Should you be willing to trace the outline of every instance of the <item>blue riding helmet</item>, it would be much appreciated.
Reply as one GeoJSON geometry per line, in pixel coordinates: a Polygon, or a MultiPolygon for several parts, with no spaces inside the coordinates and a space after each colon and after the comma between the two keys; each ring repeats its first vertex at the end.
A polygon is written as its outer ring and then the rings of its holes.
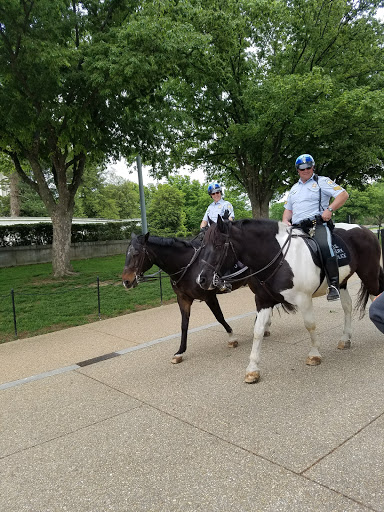
{"type": "Polygon", "coordinates": [[[219,183],[215,182],[214,183],[210,183],[208,186],[208,194],[210,195],[214,192],[218,192],[222,193],[222,189],[219,183]]]}
{"type": "Polygon", "coordinates": [[[304,169],[308,167],[312,167],[316,164],[313,158],[310,154],[302,154],[297,158],[295,163],[296,167],[296,169],[304,169]]]}

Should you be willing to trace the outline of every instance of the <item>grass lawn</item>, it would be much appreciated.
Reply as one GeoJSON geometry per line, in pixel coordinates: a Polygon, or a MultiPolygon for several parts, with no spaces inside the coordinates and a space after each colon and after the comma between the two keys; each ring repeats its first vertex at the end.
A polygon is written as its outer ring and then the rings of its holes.
{"type": "MultiPolygon", "coordinates": [[[[5,268],[0,268],[0,343],[16,339],[15,333],[11,289],[14,293],[17,330],[18,338],[24,338],[73,326],[86,324],[98,320],[97,276],[100,284],[100,317],[104,319],[161,305],[160,284],[158,280],[141,284],[134,289],[126,290],[121,283],[121,276],[124,265],[124,255],[114,256],[71,261],[76,275],[59,278],[52,277],[52,267],[51,263],[5,268]]],[[[163,303],[174,302],[176,298],[166,274],[162,274],[162,289],[163,303]]],[[[156,266],[147,273],[153,273],[158,270],[156,266]]]]}

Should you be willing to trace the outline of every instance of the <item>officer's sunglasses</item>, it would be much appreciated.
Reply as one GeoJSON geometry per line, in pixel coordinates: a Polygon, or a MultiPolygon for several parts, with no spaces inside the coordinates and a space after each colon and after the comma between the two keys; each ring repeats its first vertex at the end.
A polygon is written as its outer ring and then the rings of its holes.
{"type": "Polygon", "coordinates": [[[306,168],[302,169],[298,168],[299,171],[302,171],[312,169],[312,166],[307,166],[306,168]]]}
{"type": "Polygon", "coordinates": [[[220,192],[213,192],[212,191],[211,196],[218,194],[220,194],[220,192]]]}

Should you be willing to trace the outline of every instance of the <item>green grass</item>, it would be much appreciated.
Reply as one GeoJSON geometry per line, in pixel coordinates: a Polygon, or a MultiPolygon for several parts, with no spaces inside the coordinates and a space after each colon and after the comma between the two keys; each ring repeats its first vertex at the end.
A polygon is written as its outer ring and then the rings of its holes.
{"type": "MultiPolygon", "coordinates": [[[[72,265],[76,274],[62,278],[52,278],[52,265],[49,263],[6,268],[0,268],[0,343],[16,339],[15,335],[11,292],[12,288],[14,293],[18,339],[58,330],[72,326],[81,325],[98,320],[97,276],[99,276],[100,288],[100,317],[104,319],[161,305],[159,280],[141,284],[136,288],[127,290],[122,286],[121,277],[124,264],[124,255],[72,261],[72,265]]],[[[167,275],[163,274],[162,285],[163,303],[177,300],[171,287],[167,275]]],[[[158,269],[154,267],[148,273],[154,273],[158,269]]]]}

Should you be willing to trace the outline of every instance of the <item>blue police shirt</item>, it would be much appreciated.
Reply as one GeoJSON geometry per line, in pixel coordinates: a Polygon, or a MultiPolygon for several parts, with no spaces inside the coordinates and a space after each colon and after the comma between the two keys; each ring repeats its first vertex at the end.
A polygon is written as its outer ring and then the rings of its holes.
{"type": "Polygon", "coordinates": [[[330,198],[336,198],[344,189],[329,178],[322,176],[318,176],[318,183],[314,180],[313,176],[304,183],[300,179],[291,189],[284,207],[293,212],[291,223],[296,225],[305,219],[313,219],[316,215],[320,215],[328,207],[330,198]],[[319,208],[319,201],[320,193],[319,186],[321,189],[321,204],[319,208]]]}
{"type": "Polygon", "coordinates": [[[226,209],[230,210],[229,211],[229,216],[234,220],[234,215],[233,206],[227,201],[222,198],[219,201],[211,203],[207,209],[203,218],[203,221],[209,222],[208,217],[212,221],[216,223],[219,215],[223,217],[226,209]]]}

